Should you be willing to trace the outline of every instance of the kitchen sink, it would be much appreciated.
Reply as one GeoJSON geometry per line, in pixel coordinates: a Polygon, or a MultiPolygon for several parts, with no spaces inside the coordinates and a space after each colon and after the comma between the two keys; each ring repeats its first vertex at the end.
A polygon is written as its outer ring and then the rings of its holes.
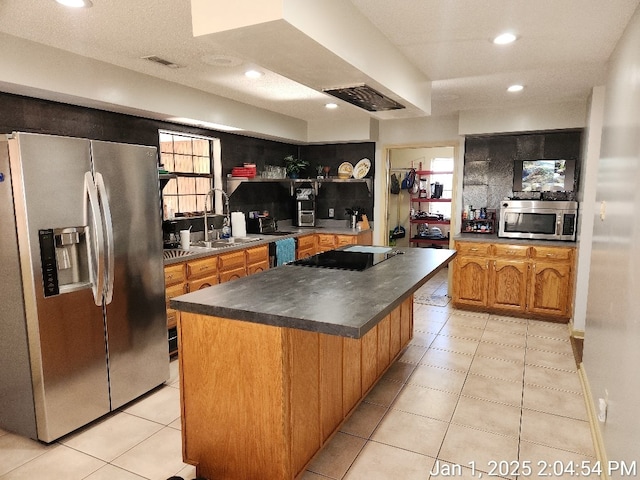
{"type": "Polygon", "coordinates": [[[193,248],[210,248],[214,249],[219,248],[226,248],[236,246],[243,244],[254,242],[258,241],[263,239],[260,237],[238,237],[240,238],[226,239],[222,239],[211,241],[197,241],[192,243],[191,246],[193,248]]]}
{"type": "Polygon", "coordinates": [[[171,259],[185,257],[213,250],[234,247],[262,240],[262,237],[245,237],[243,238],[234,238],[232,242],[228,239],[221,239],[213,241],[196,241],[191,243],[189,250],[177,249],[164,249],[163,254],[164,259],[171,259]]]}

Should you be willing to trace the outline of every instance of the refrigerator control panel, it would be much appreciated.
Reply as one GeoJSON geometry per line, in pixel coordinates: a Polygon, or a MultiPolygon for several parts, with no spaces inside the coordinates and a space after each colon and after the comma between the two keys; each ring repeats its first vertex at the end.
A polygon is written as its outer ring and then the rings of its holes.
{"type": "Polygon", "coordinates": [[[60,294],[59,293],[59,288],[57,272],[56,258],[54,237],[54,233],[53,229],[44,229],[38,231],[39,238],[43,278],[44,296],[46,297],[60,294]]]}

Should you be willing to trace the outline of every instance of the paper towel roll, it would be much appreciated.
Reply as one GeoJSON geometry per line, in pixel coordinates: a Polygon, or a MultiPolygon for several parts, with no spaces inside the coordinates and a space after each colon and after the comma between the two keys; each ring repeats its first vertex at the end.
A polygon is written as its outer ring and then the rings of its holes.
{"type": "Polygon", "coordinates": [[[231,212],[231,221],[232,237],[246,237],[246,225],[245,216],[243,212],[231,212]]]}

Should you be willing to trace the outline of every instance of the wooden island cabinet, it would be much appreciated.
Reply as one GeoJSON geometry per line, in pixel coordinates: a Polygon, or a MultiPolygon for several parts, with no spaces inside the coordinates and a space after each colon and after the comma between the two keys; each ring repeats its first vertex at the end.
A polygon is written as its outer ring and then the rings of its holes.
{"type": "Polygon", "coordinates": [[[452,260],[456,253],[451,250],[411,249],[402,255],[395,255],[363,271],[288,265],[270,269],[262,273],[171,299],[171,306],[181,311],[178,321],[183,461],[196,466],[197,476],[214,479],[298,479],[316,453],[327,443],[411,340],[413,329],[413,293],[452,260]],[[293,289],[296,295],[285,294],[293,289]]]}
{"type": "Polygon", "coordinates": [[[475,309],[510,315],[523,316],[565,322],[571,318],[572,310],[575,247],[570,247],[511,244],[456,241],[457,258],[453,261],[453,305],[458,308],[475,309]]]}

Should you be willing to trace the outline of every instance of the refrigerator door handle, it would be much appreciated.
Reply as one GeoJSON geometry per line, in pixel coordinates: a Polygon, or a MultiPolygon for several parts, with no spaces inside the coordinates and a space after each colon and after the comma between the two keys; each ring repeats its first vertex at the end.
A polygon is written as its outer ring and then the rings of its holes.
{"type": "Polygon", "coordinates": [[[100,173],[95,172],[95,183],[96,183],[104,228],[104,232],[106,252],[106,268],[105,277],[106,281],[105,290],[105,304],[110,304],[113,298],[114,276],[115,261],[113,225],[108,196],[103,177],[100,173]]]}
{"type": "Polygon", "coordinates": [[[104,282],[105,278],[104,271],[104,237],[97,190],[91,172],[86,172],[84,179],[85,200],[84,205],[84,222],[88,227],[87,252],[90,280],[95,304],[100,307],[103,302],[104,282]]]}

